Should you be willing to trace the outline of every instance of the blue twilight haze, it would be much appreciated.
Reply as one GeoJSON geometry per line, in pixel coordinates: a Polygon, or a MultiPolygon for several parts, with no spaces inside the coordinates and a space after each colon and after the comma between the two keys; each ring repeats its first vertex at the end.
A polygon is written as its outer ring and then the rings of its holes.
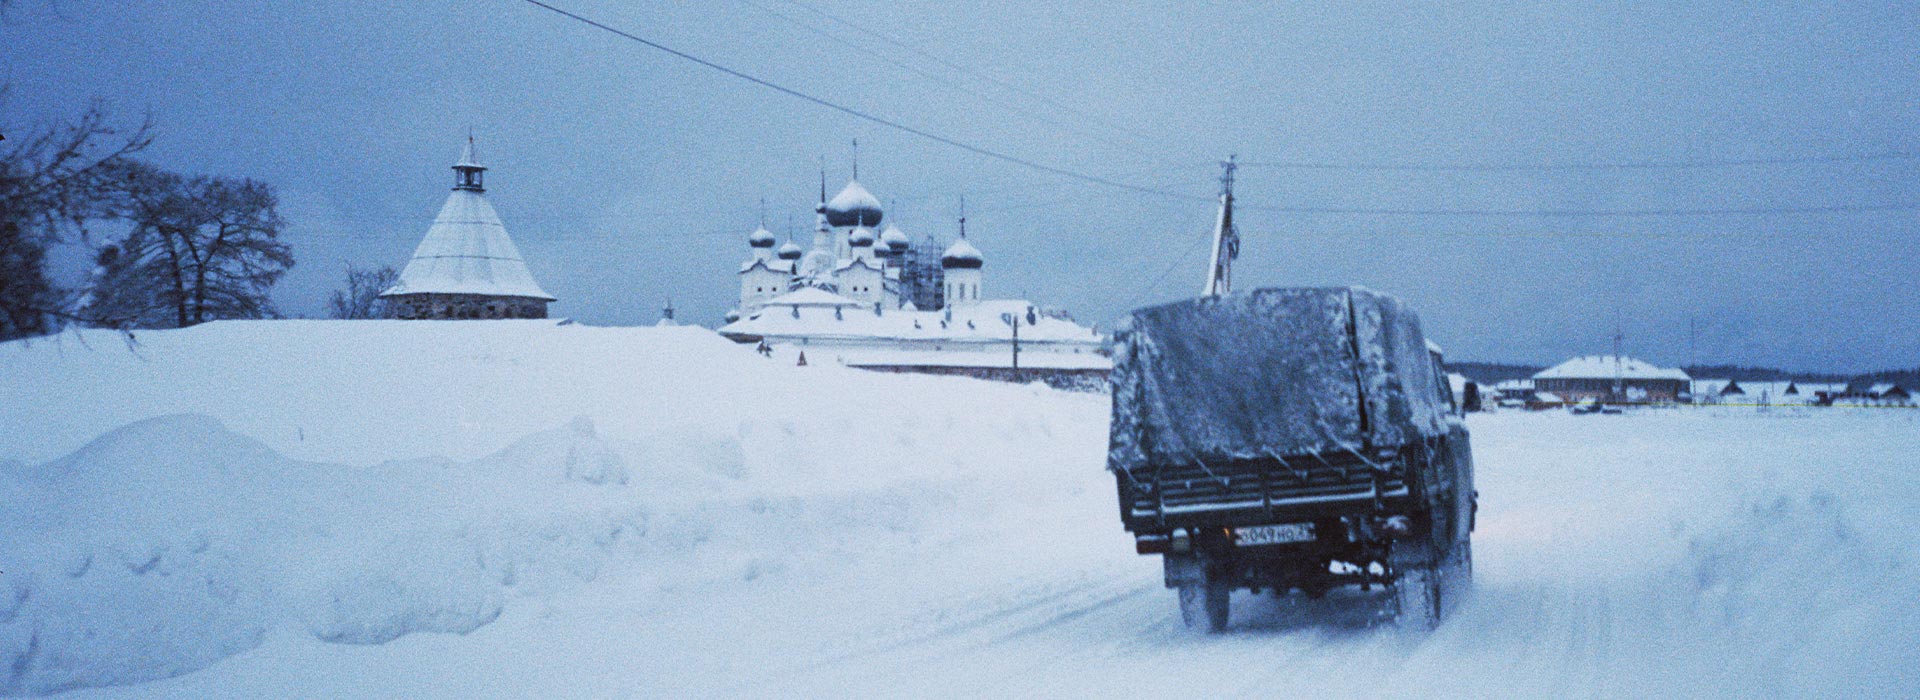
{"type": "MultiPolygon", "coordinates": [[[[997,161],[835,112],[628,41],[519,0],[252,2],[13,0],[0,20],[0,123],[17,130],[75,115],[96,96],[128,124],[151,111],[159,136],[145,156],[180,171],[256,177],[278,186],[299,264],[275,293],[284,313],[319,317],[348,265],[403,265],[453,182],[449,168],[470,128],[488,171],[488,192],[541,284],[558,299],[551,313],[597,324],[651,324],[669,299],[685,320],[713,326],[738,297],[734,275],[760,214],[777,234],[810,227],[822,157],[832,192],[849,178],[855,138],[861,178],[908,233],[953,238],[960,194],[967,195],[968,233],[987,258],[988,297],[1026,297],[1105,324],[1132,306],[1199,293],[1218,159],[1341,165],[1554,164],[1799,160],[1696,168],[1467,169],[1241,168],[1237,188],[1244,247],[1235,286],[1361,284],[1406,297],[1453,358],[1545,363],[1609,349],[1617,325],[1631,354],[1669,365],[1696,359],[1837,372],[1920,366],[1920,58],[1920,5],[1709,2],[1562,6],[1537,3],[956,3],[853,0],[716,0],[694,4],[551,0],[570,11],[820,98],[1030,161],[1193,197],[1174,198],[1105,187],[997,161]],[[1417,210],[1400,214],[1307,213],[1273,208],[1417,210]],[[1453,215],[1434,211],[1550,211],[1552,215],[1453,215]]],[[[69,276],[85,251],[62,252],[69,276]]]]}

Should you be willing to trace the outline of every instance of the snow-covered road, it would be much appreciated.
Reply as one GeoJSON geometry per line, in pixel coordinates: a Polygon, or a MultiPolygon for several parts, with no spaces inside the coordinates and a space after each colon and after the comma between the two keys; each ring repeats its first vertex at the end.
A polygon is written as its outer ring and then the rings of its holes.
{"type": "Polygon", "coordinates": [[[1920,449],[1920,424],[1904,412],[1682,414],[1670,410],[1618,417],[1508,414],[1473,418],[1485,510],[1476,538],[1478,583],[1474,599],[1440,630],[1425,638],[1367,626],[1373,607],[1357,595],[1314,602],[1237,594],[1232,633],[1208,636],[1183,629],[1153,558],[1133,556],[1115,521],[1110,485],[1093,456],[1003,509],[942,508],[947,515],[900,532],[864,533],[834,562],[799,555],[761,575],[658,589],[644,573],[609,577],[573,595],[512,605],[499,620],[466,636],[412,635],[375,648],[326,644],[304,634],[280,633],[259,648],[184,677],[80,696],[437,696],[1094,697],[1129,696],[1330,697],[1881,697],[1910,695],[1920,672],[1914,525],[1920,525],[1920,479],[1911,468],[1920,449]]]}
{"type": "Polygon", "coordinates": [[[111,342],[0,348],[0,393],[56,385],[37,411],[0,407],[9,423],[34,429],[0,435],[1,499],[0,555],[0,688],[81,698],[206,697],[1293,697],[1911,697],[1920,679],[1920,411],[1675,409],[1606,416],[1512,413],[1471,416],[1481,500],[1474,597],[1436,633],[1417,636],[1371,625],[1372,602],[1352,594],[1315,602],[1236,594],[1231,632],[1209,636],[1183,628],[1154,558],[1132,555],[1103,465],[1106,399],[984,382],[776,366],[696,331],[483,324],[338,326],[307,323],[148,333],[136,359],[111,342]],[[137,422],[142,417],[181,412],[213,416],[137,422]],[[398,342],[411,351],[398,360],[377,350],[398,342]],[[274,358],[303,352],[320,359],[292,365],[274,358]]]}

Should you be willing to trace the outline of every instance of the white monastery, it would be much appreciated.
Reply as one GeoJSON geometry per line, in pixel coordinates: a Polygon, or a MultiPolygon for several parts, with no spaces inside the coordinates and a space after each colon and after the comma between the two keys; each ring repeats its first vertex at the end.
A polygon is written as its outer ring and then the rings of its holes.
{"type": "Polygon", "coordinates": [[[387,317],[405,319],[547,318],[547,304],[556,300],[535,281],[499,217],[484,195],[483,174],[486,169],[476,161],[471,135],[459,161],[451,167],[457,173],[454,188],[393,287],[380,293],[387,317]]]}
{"type": "Polygon", "coordinates": [[[930,236],[917,247],[899,227],[890,223],[876,234],[885,217],[878,199],[857,181],[857,174],[836,196],[827,200],[823,181],[811,248],[804,250],[791,240],[781,245],[763,225],[747,237],[751,256],[739,269],[740,301],[719,333],[738,342],[755,344],[762,353],[796,362],[829,363],[874,370],[952,374],[1023,381],[1037,379],[1061,386],[1101,385],[1111,367],[1100,334],[1061,313],[1044,311],[1025,300],[997,300],[984,298],[984,255],[966,235],[964,214],[960,219],[960,237],[942,251],[930,236]]]}

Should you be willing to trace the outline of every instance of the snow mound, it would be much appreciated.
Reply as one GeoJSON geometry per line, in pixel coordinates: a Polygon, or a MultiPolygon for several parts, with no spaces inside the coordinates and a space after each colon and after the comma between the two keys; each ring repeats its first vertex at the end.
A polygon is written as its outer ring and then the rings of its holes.
{"type": "Polygon", "coordinates": [[[177,677],[255,647],[281,629],[333,644],[374,645],[420,633],[468,634],[492,624],[519,600],[547,601],[618,571],[640,593],[765,580],[797,566],[828,566],[874,542],[916,537],[946,515],[1022,489],[1012,482],[983,489],[974,450],[998,455],[996,468],[1036,470],[1098,443],[1097,399],[1033,387],[937,377],[894,377],[838,368],[781,367],[698,328],[605,329],[516,321],[463,323],[323,322],[216,323],[179,331],[141,333],[133,346],[98,334],[0,345],[0,388],[61,387],[31,409],[0,407],[10,424],[34,427],[0,435],[0,448],[31,456],[120,417],[58,458],[0,464],[0,695],[40,694],[177,677]],[[1061,422],[1062,407],[1095,423],[1061,422]]]}

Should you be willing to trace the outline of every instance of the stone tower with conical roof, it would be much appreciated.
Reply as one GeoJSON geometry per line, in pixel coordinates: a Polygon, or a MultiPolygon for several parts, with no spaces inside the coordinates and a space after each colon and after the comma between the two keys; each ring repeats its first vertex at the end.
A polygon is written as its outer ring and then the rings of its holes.
{"type": "Polygon", "coordinates": [[[475,159],[473,139],[470,135],[459,161],[451,167],[457,175],[453,190],[413,255],[400,274],[398,283],[381,294],[388,317],[403,319],[464,319],[547,318],[547,305],[555,299],[537,284],[499,217],[484,195],[483,174],[486,169],[475,159]]]}

